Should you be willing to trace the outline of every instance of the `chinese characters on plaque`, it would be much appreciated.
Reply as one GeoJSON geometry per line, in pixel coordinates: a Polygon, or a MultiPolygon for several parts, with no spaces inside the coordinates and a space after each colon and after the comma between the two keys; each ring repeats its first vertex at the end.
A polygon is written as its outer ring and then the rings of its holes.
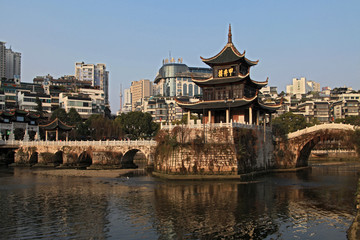
{"type": "Polygon", "coordinates": [[[224,77],[233,76],[234,70],[233,68],[225,68],[227,69],[222,69],[218,70],[218,77],[224,77]]]}

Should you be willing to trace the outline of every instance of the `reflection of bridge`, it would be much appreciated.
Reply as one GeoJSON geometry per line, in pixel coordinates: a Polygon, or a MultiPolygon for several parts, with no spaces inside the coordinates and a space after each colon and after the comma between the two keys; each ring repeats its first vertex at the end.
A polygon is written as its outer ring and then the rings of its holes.
{"type": "Polygon", "coordinates": [[[16,164],[33,164],[37,163],[42,164],[54,164],[75,165],[79,164],[96,165],[115,165],[124,166],[133,164],[133,159],[137,152],[142,152],[145,156],[148,164],[152,163],[156,142],[152,140],[136,140],[134,141],[4,141],[0,142],[0,147],[3,148],[15,149],[15,155],[14,159],[16,164]]]}
{"type": "Polygon", "coordinates": [[[350,137],[350,132],[354,131],[356,127],[352,125],[330,123],[332,124],[325,124],[317,125],[310,127],[291,133],[289,133],[286,139],[282,139],[277,142],[275,153],[275,161],[283,167],[288,168],[307,166],[309,157],[312,149],[320,141],[333,139],[340,140],[345,140],[350,137]]]}

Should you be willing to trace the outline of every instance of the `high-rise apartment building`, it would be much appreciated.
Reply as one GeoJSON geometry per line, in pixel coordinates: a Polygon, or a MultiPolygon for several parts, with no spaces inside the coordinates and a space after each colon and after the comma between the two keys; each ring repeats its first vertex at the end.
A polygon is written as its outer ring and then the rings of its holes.
{"type": "Polygon", "coordinates": [[[5,63],[6,59],[6,55],[5,53],[6,51],[5,42],[1,42],[0,40],[0,79],[5,77],[5,70],[6,66],[5,63]]]}
{"type": "Polygon", "coordinates": [[[21,53],[12,51],[12,49],[7,49],[5,45],[6,42],[0,42],[0,78],[15,79],[20,79],[21,77],[21,53]]]}
{"type": "Polygon", "coordinates": [[[148,97],[152,95],[152,83],[147,79],[143,79],[138,81],[133,81],[131,84],[130,90],[131,94],[131,100],[132,110],[134,111],[136,103],[136,102],[145,97],[148,97]]]}
{"type": "Polygon", "coordinates": [[[83,62],[78,62],[76,63],[75,64],[75,76],[78,80],[83,81],[90,81],[92,82],[92,86],[97,87],[104,91],[105,97],[105,104],[108,105],[109,103],[109,94],[108,90],[109,84],[109,73],[106,69],[106,65],[104,64],[86,64],[83,62]]]}
{"type": "Polygon", "coordinates": [[[124,100],[122,108],[122,112],[127,113],[127,112],[131,112],[132,110],[131,92],[131,90],[129,87],[128,89],[124,89],[124,100]]]}
{"type": "Polygon", "coordinates": [[[20,78],[21,74],[21,53],[12,51],[11,47],[10,49],[5,49],[6,61],[5,66],[6,64],[5,73],[5,77],[8,79],[13,79],[20,78]]]}

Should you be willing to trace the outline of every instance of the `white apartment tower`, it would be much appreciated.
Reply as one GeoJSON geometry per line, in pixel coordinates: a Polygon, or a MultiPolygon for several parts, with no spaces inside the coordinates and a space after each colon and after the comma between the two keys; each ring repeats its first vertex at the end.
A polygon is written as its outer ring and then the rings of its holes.
{"type": "Polygon", "coordinates": [[[301,79],[293,78],[292,81],[292,85],[287,85],[286,88],[286,93],[294,95],[295,94],[306,94],[311,91],[320,91],[320,84],[313,81],[309,81],[304,77],[299,78],[301,79]]]}
{"type": "Polygon", "coordinates": [[[109,84],[109,73],[106,69],[106,65],[104,64],[86,64],[83,62],[76,62],[75,65],[75,76],[78,80],[85,81],[91,81],[92,85],[92,86],[97,87],[104,91],[105,97],[105,104],[109,106],[109,94],[108,90],[109,84]]]}
{"type": "Polygon", "coordinates": [[[122,112],[126,113],[132,111],[132,104],[131,91],[129,87],[128,89],[124,89],[124,99],[122,108],[122,112]]]}

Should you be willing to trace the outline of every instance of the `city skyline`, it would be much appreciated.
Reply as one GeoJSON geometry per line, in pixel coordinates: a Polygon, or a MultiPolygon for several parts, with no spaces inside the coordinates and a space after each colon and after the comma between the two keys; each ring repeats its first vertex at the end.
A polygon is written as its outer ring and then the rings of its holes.
{"type": "Polygon", "coordinates": [[[2,12],[0,19],[1,32],[0,41],[7,42],[7,46],[22,54],[22,81],[31,82],[36,76],[50,74],[57,77],[74,73],[74,62],[105,63],[109,72],[110,103],[113,114],[119,109],[119,97],[120,83],[124,88],[130,88],[131,82],[143,79],[154,80],[157,72],[162,65],[162,60],[171,57],[184,59],[184,63],[189,66],[206,67],[199,57],[211,57],[223,47],[227,40],[228,24],[232,25],[233,42],[240,52],[245,50],[248,58],[261,61],[252,71],[252,79],[263,81],[269,76],[269,86],[277,86],[279,91],[285,90],[286,85],[290,84],[293,78],[305,77],[319,83],[323,86],[337,87],[346,85],[360,90],[360,43],[360,17],[357,13],[360,9],[360,3],[356,1],[341,2],[337,1],[296,2],[284,1],[258,1],[254,2],[234,1],[223,3],[204,1],[174,3],[163,1],[148,2],[144,1],[107,1],[100,5],[95,1],[63,1],[59,2],[37,1],[13,1],[1,0],[2,12]]]}

